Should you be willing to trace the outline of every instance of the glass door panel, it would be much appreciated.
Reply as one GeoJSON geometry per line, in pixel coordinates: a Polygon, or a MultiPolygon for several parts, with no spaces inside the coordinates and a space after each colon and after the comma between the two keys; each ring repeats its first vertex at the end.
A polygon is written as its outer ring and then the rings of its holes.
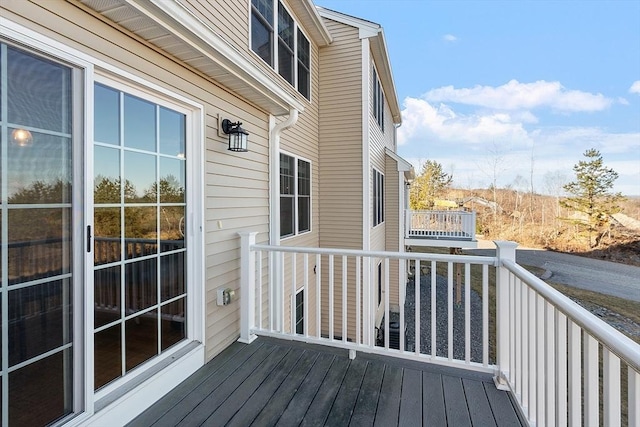
{"type": "Polygon", "coordinates": [[[74,223],[82,219],[75,216],[73,191],[74,183],[73,168],[74,154],[72,129],[74,110],[72,93],[74,74],[69,67],[0,42],[0,183],[1,291],[2,355],[1,365],[2,425],[28,426],[45,425],[72,413],[74,409],[74,332],[72,326],[74,322],[74,285],[75,269],[82,267],[74,263],[74,223]]]}
{"type": "Polygon", "coordinates": [[[105,85],[95,84],[96,113],[94,151],[94,203],[95,369],[95,388],[99,389],[152,359],[163,351],[186,338],[185,214],[186,210],[185,186],[186,178],[185,141],[186,115],[105,85]]]}

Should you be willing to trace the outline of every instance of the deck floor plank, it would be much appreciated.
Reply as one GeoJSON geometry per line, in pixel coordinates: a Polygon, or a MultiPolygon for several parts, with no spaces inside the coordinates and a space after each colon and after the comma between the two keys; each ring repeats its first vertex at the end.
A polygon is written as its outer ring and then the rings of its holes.
{"type": "MultiPolygon", "coordinates": [[[[288,378],[300,370],[302,370],[306,360],[317,357],[317,354],[313,354],[300,349],[292,349],[276,368],[273,374],[268,377],[255,391],[238,412],[229,420],[228,427],[244,427],[249,425],[267,408],[277,412],[277,417],[279,417],[283,409],[282,404],[287,405],[290,399],[283,395],[288,387],[292,397],[297,387],[286,386],[285,383],[288,378]],[[280,409],[277,408],[277,400],[281,400],[280,409]]],[[[269,423],[263,423],[263,425],[274,425],[277,418],[269,423]]],[[[301,377],[299,382],[303,381],[301,377]]]]}
{"type": "Polygon", "coordinates": [[[349,367],[335,400],[327,417],[326,424],[334,426],[346,426],[349,424],[361,387],[368,363],[366,361],[356,358],[350,362],[349,367]]]}
{"type": "Polygon", "coordinates": [[[517,426],[522,424],[510,399],[506,393],[499,390],[492,384],[486,384],[485,382],[484,386],[487,397],[495,418],[496,422],[499,426],[517,426]]]}
{"type": "Polygon", "coordinates": [[[444,398],[448,425],[459,427],[472,426],[462,384],[461,378],[444,375],[442,378],[443,382],[444,398]]]}
{"type": "MultiPolygon", "coordinates": [[[[207,426],[222,425],[226,425],[236,412],[242,409],[250,398],[270,375],[275,368],[283,361],[290,351],[290,349],[278,347],[261,363],[257,367],[224,401],[205,421],[203,425],[207,426]]],[[[251,409],[247,408],[242,411],[251,409]]]]}
{"type": "MultiPolygon", "coordinates": [[[[283,412],[276,425],[284,427],[300,424],[304,418],[307,411],[310,405],[318,391],[318,387],[322,382],[327,374],[336,356],[330,354],[322,353],[318,358],[293,397],[283,412]]],[[[260,425],[256,421],[255,426],[260,425]]]]}
{"type": "Polygon", "coordinates": [[[470,416],[474,424],[488,427],[497,426],[482,382],[472,381],[464,379],[462,380],[470,416]]]}
{"type": "Polygon", "coordinates": [[[385,370],[382,386],[382,392],[378,404],[374,425],[382,427],[397,425],[398,421],[403,373],[403,369],[396,366],[387,366],[385,370]]]}
{"type": "Polygon", "coordinates": [[[275,346],[267,344],[265,344],[240,366],[231,373],[216,389],[209,393],[190,411],[188,415],[181,420],[176,426],[192,427],[203,423],[215,409],[222,404],[235,389],[239,387],[246,378],[253,373],[264,360],[268,357],[271,352],[275,350],[275,346]]]}
{"type": "Polygon", "coordinates": [[[423,426],[445,426],[447,422],[443,387],[442,382],[442,377],[440,374],[429,372],[422,372],[423,382],[423,401],[428,403],[423,409],[423,426]]]}
{"type": "Polygon", "coordinates": [[[336,357],[320,386],[306,414],[300,425],[304,427],[323,426],[344,379],[350,364],[348,359],[336,357]]]}
{"type": "Polygon", "coordinates": [[[400,407],[398,425],[410,427],[414,426],[422,420],[422,409],[423,405],[422,394],[422,376],[420,371],[405,368],[404,372],[401,392],[400,407]]]}
{"type": "Polygon", "coordinates": [[[350,425],[355,426],[372,426],[374,422],[384,374],[384,365],[381,363],[368,363],[365,375],[355,405],[351,419],[350,425]]]}
{"type": "Polygon", "coordinates": [[[142,427],[151,426],[173,409],[177,405],[189,394],[197,387],[225,364],[234,358],[239,356],[241,352],[247,352],[246,345],[236,342],[224,350],[215,358],[209,363],[182,382],[162,399],[152,408],[147,409],[128,425],[132,427],[142,427]]]}
{"type": "Polygon", "coordinates": [[[370,426],[374,425],[388,427],[404,425],[415,426],[525,426],[514,406],[514,402],[507,392],[497,390],[489,374],[401,359],[388,356],[360,354],[356,359],[350,361],[346,351],[322,346],[262,337],[251,344],[234,344],[195,373],[132,422],[130,426],[260,426],[370,426]]]}
{"type": "MultiPolygon", "coordinates": [[[[136,419],[130,425],[143,427],[150,425],[157,427],[172,427],[176,425],[194,409],[198,405],[202,402],[203,396],[214,391],[218,387],[232,374],[235,369],[241,365],[254,354],[263,348],[264,342],[257,346],[244,346],[243,350],[236,354],[216,369],[214,370],[207,370],[203,377],[200,377],[203,371],[199,370],[193,375],[196,379],[193,383],[198,383],[191,389],[184,389],[184,393],[180,394],[174,390],[169,395],[157,402],[160,403],[177,395],[181,398],[174,408],[161,417],[153,424],[138,424],[136,419]]],[[[182,384],[178,386],[183,391],[182,384]]]]}

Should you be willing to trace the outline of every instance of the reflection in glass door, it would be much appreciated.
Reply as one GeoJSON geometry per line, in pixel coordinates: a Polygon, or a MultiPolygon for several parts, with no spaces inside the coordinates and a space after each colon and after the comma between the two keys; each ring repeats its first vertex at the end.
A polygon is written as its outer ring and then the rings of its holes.
{"type": "Polygon", "coordinates": [[[102,84],[96,84],[94,88],[94,296],[94,382],[96,390],[117,379],[186,338],[185,210],[186,206],[185,114],[102,84]]]}
{"type": "Polygon", "coordinates": [[[2,343],[0,380],[2,426],[37,426],[47,424],[74,412],[74,346],[79,345],[73,340],[74,282],[78,265],[74,261],[73,225],[82,219],[74,216],[76,203],[72,190],[78,189],[73,176],[73,113],[72,90],[76,72],[68,67],[0,42],[0,213],[1,243],[0,266],[2,343]]]}

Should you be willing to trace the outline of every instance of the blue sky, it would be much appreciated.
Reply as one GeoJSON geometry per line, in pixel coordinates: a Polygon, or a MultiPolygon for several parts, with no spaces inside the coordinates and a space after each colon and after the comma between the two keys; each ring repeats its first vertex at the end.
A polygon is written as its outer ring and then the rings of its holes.
{"type": "Polygon", "coordinates": [[[529,189],[532,180],[535,192],[554,193],[558,182],[568,182],[575,177],[572,169],[587,149],[594,148],[601,152],[605,164],[620,174],[614,189],[628,195],[640,195],[640,0],[600,1],[520,1],[334,0],[315,0],[316,5],[378,23],[383,26],[403,119],[400,129],[398,153],[417,167],[427,159],[438,161],[454,178],[454,185],[463,188],[486,188],[495,178],[498,186],[529,189]]]}

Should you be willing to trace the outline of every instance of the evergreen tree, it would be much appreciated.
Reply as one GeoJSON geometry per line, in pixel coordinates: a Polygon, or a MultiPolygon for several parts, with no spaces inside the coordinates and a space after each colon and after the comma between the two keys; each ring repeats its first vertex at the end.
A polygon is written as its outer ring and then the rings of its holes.
{"type": "Polygon", "coordinates": [[[620,211],[619,203],[624,200],[623,194],[611,192],[613,185],[619,174],[612,169],[604,166],[602,157],[599,151],[595,149],[589,149],[584,154],[586,160],[579,161],[573,168],[576,175],[576,180],[568,183],[562,187],[570,196],[560,202],[563,207],[578,213],[580,217],[570,220],[586,231],[591,249],[597,247],[604,234],[610,229],[610,216],[620,211]]]}
{"type": "Polygon", "coordinates": [[[443,172],[441,164],[435,161],[427,160],[422,166],[421,172],[415,179],[412,184],[410,192],[410,208],[413,210],[418,210],[433,209],[436,198],[441,196],[444,192],[451,184],[453,179],[452,175],[443,172]]]}

